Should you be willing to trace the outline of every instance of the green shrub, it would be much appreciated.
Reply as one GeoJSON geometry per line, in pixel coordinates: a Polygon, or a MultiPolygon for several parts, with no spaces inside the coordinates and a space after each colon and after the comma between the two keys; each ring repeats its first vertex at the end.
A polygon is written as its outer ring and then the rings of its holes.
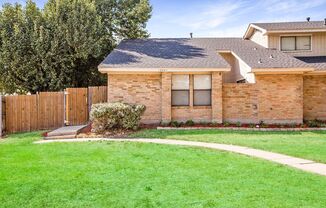
{"type": "Polygon", "coordinates": [[[218,122],[213,122],[208,125],[212,127],[217,127],[218,126],[218,122]]]}
{"type": "Polygon", "coordinates": [[[187,120],[185,123],[186,126],[194,126],[194,121],[192,120],[187,120]]]}
{"type": "Polygon", "coordinates": [[[106,103],[96,104],[92,105],[92,108],[90,114],[90,119],[92,123],[92,131],[98,133],[102,133],[114,129],[123,129],[130,130],[130,129],[134,130],[138,129],[141,117],[145,110],[146,109],[144,105],[137,105],[121,103],[106,103]]]}
{"type": "Polygon", "coordinates": [[[323,122],[319,120],[315,119],[317,120],[312,120],[306,121],[306,124],[309,125],[307,126],[312,128],[317,127],[321,127],[323,124],[323,122]]]}
{"type": "Polygon", "coordinates": [[[179,122],[177,121],[171,121],[171,126],[174,127],[179,127],[179,122]]]}
{"type": "Polygon", "coordinates": [[[255,128],[256,126],[256,124],[250,123],[249,126],[251,128],[255,128]]]}
{"type": "Polygon", "coordinates": [[[268,125],[264,123],[265,122],[261,120],[259,124],[259,127],[262,128],[267,128],[268,126],[268,125]]]}
{"type": "Polygon", "coordinates": [[[230,123],[229,122],[225,122],[224,121],[223,126],[226,127],[230,126],[230,123]]]}
{"type": "Polygon", "coordinates": [[[237,122],[236,125],[237,127],[241,127],[242,126],[241,122],[237,122]]]}

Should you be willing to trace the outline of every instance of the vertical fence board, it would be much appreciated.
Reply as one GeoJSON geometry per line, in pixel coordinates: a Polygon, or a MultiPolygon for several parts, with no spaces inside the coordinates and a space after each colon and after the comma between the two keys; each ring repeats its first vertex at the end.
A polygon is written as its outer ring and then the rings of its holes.
{"type": "Polygon", "coordinates": [[[89,87],[90,99],[90,103],[93,104],[107,102],[107,87],[105,86],[102,86],[98,87],[89,87]]]}
{"type": "Polygon", "coordinates": [[[67,88],[67,94],[68,94],[66,99],[67,105],[67,118],[70,126],[71,125],[75,125],[86,124],[88,120],[88,107],[87,98],[88,92],[87,94],[88,89],[86,88],[67,88]]]}
{"type": "Polygon", "coordinates": [[[42,121],[39,126],[40,129],[50,129],[60,127],[64,125],[64,118],[63,103],[63,99],[64,93],[62,92],[41,92],[39,95],[38,110],[39,116],[39,120],[42,121]]]}
{"type": "Polygon", "coordinates": [[[0,139],[3,135],[3,128],[4,130],[3,125],[3,98],[0,94],[0,139]]]}

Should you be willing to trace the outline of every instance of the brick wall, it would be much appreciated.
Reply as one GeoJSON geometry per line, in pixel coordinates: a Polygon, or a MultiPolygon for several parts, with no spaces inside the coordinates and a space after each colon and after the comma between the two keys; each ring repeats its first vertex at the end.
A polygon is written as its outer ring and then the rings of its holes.
{"type": "Polygon", "coordinates": [[[116,102],[121,101],[131,103],[143,104],[146,106],[146,110],[142,118],[142,123],[157,123],[161,121],[161,75],[157,74],[135,74],[129,75],[110,74],[108,77],[108,102],[116,102]]]}
{"type": "Polygon", "coordinates": [[[257,88],[255,84],[246,84],[224,83],[223,86],[223,121],[231,122],[233,123],[237,122],[246,123],[259,123],[258,114],[258,92],[257,88]]]}
{"type": "Polygon", "coordinates": [[[223,121],[233,122],[256,123],[263,121],[266,123],[302,123],[303,119],[303,75],[256,75],[256,84],[223,84],[223,121]]]}
{"type": "Polygon", "coordinates": [[[184,122],[191,119],[192,120],[198,122],[204,121],[205,122],[211,122],[212,120],[212,109],[211,107],[199,106],[191,106],[189,107],[172,107],[172,120],[182,121],[184,122]]]}
{"type": "Polygon", "coordinates": [[[162,121],[166,123],[171,121],[172,117],[171,112],[171,98],[172,80],[172,74],[170,73],[162,73],[162,87],[161,98],[162,102],[161,106],[162,112],[162,121]]]}
{"type": "Polygon", "coordinates": [[[259,90],[258,95],[258,114],[259,120],[262,120],[267,123],[302,123],[303,119],[303,75],[256,75],[256,84],[259,90]]]}
{"type": "Polygon", "coordinates": [[[303,87],[304,85],[304,119],[308,120],[312,120],[317,119],[326,120],[326,76],[304,76],[303,87]]]}
{"type": "Polygon", "coordinates": [[[307,77],[303,83],[303,75],[256,75],[257,84],[222,84],[222,74],[219,72],[212,72],[212,107],[207,107],[191,106],[185,107],[171,107],[171,73],[153,74],[142,74],[123,75],[113,74],[109,75],[108,84],[108,102],[121,101],[131,103],[140,103],[146,105],[147,109],[142,119],[143,123],[157,123],[162,120],[167,122],[173,120],[185,121],[191,119],[195,121],[212,121],[220,123],[224,121],[235,122],[239,121],[243,123],[256,123],[262,120],[267,123],[301,123],[303,120],[303,108],[305,109],[305,117],[314,118],[326,118],[326,95],[326,83],[325,78],[307,77]],[[305,106],[303,107],[303,84],[305,87],[305,106]]]}
{"type": "Polygon", "coordinates": [[[223,84],[222,77],[222,73],[220,72],[213,72],[212,75],[212,120],[213,122],[222,123],[223,121],[223,113],[222,96],[223,92],[222,85],[223,84]]]}

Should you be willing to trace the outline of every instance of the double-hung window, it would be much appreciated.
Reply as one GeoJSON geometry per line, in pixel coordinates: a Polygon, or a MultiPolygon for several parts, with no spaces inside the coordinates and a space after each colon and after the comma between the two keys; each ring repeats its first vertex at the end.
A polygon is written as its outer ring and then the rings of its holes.
{"type": "Polygon", "coordinates": [[[193,102],[194,106],[211,106],[211,75],[194,75],[194,85],[193,102]]]}
{"type": "Polygon", "coordinates": [[[172,106],[189,106],[189,93],[190,88],[189,75],[172,75],[172,106]]]}
{"type": "Polygon", "coordinates": [[[284,51],[296,51],[307,50],[311,50],[311,36],[285,36],[281,37],[281,50],[284,51]]]}

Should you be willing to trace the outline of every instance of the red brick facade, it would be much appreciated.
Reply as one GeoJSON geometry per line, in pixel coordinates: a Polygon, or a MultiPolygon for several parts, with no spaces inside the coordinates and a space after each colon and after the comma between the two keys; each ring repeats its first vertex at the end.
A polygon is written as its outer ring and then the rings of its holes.
{"type": "Polygon", "coordinates": [[[177,107],[171,106],[171,87],[172,73],[150,74],[112,74],[108,75],[108,102],[123,101],[123,102],[144,104],[147,108],[142,120],[145,123],[149,123],[168,122],[172,120],[185,121],[187,120],[216,122],[221,123],[225,121],[231,122],[256,123],[263,121],[266,123],[302,123],[304,119],[326,119],[326,76],[281,75],[256,75],[256,84],[223,84],[223,74],[220,72],[212,72],[212,106],[192,106],[192,87],[190,87],[190,106],[177,107]]]}
{"type": "Polygon", "coordinates": [[[128,75],[130,74],[120,75],[117,74],[113,75],[108,75],[108,102],[116,102],[120,101],[128,103],[132,103],[143,104],[146,106],[146,110],[142,118],[144,122],[149,123],[157,123],[161,121],[162,117],[161,97],[162,89],[162,84],[161,75],[157,74],[145,74],[137,75],[139,74],[128,75]]]}
{"type": "Polygon", "coordinates": [[[259,119],[267,123],[302,123],[303,119],[303,75],[257,75],[256,78],[256,83],[258,90],[258,115],[259,119]]]}
{"type": "Polygon", "coordinates": [[[304,97],[303,114],[305,119],[310,120],[317,119],[326,120],[326,75],[322,76],[304,76],[303,82],[304,90],[304,97]]]}

